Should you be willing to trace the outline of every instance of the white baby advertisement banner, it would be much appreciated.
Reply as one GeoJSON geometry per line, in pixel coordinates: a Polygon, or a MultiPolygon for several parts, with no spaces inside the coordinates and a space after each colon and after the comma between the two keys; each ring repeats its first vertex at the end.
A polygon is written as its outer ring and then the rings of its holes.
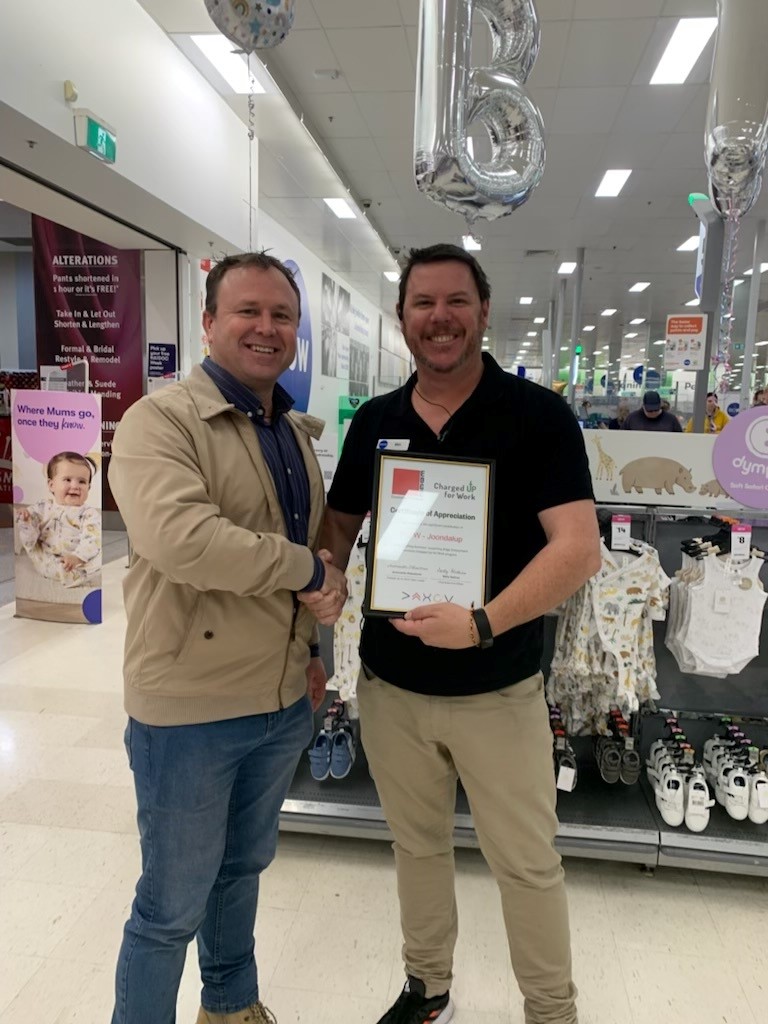
{"type": "Polygon", "coordinates": [[[22,617],[68,623],[100,623],[102,619],[101,582],[102,553],[101,420],[101,396],[92,394],[18,389],[12,393],[14,539],[16,611],[22,617]]]}
{"type": "Polygon", "coordinates": [[[730,498],[718,481],[713,466],[713,450],[716,439],[714,435],[635,431],[586,430],[584,434],[596,500],[601,503],[614,504],[662,505],[679,507],[733,509],[741,504],[730,498]]]}

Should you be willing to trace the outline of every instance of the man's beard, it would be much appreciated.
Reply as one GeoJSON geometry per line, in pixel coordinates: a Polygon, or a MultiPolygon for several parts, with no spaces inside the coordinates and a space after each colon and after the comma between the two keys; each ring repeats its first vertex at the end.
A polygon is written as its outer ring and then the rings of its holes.
{"type": "Polygon", "coordinates": [[[465,365],[474,357],[480,347],[480,343],[478,339],[474,342],[467,345],[459,356],[456,362],[451,365],[439,365],[433,362],[422,352],[418,351],[413,353],[413,358],[417,365],[436,373],[441,374],[446,374],[451,373],[465,365]]]}

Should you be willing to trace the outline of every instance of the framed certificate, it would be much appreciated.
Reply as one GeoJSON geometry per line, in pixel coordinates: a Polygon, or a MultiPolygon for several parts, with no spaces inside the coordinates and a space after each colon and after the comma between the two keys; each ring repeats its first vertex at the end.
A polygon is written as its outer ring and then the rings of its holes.
{"type": "Polygon", "coordinates": [[[368,572],[363,612],[367,616],[401,617],[409,610],[431,603],[453,603],[466,607],[483,605],[489,597],[495,461],[425,455],[410,452],[380,451],[376,455],[368,572]]]}

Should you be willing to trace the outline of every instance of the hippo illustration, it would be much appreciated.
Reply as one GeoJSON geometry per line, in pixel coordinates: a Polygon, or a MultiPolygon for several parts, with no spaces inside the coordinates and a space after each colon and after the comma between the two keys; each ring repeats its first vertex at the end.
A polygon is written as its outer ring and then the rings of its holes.
{"type": "Polygon", "coordinates": [[[729,497],[717,480],[714,479],[703,484],[699,490],[699,494],[705,496],[710,496],[714,498],[723,497],[729,497]]]}
{"type": "Polygon", "coordinates": [[[691,471],[675,460],[661,457],[646,457],[634,460],[623,467],[621,471],[622,485],[625,493],[629,493],[633,490],[642,495],[644,488],[653,489],[657,495],[662,495],[662,489],[673,496],[675,484],[688,493],[693,493],[696,489],[692,479],[691,471]]]}

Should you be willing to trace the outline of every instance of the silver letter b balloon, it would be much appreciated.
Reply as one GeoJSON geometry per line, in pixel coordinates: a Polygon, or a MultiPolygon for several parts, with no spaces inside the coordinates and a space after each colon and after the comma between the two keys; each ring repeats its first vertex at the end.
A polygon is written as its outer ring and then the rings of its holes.
{"type": "Polygon", "coordinates": [[[255,50],[275,47],[283,40],[292,27],[294,18],[294,0],[275,0],[271,3],[264,0],[205,0],[205,5],[214,23],[223,35],[248,54],[255,50]]]}
{"type": "Polygon", "coordinates": [[[416,187],[431,199],[464,216],[470,224],[478,217],[492,220],[510,213],[527,200],[543,175],[545,159],[544,129],[540,113],[523,88],[539,49],[540,30],[533,0],[421,0],[420,30],[417,75],[414,146],[416,187]],[[492,34],[492,57],[489,67],[471,67],[472,16],[475,9],[485,17],[492,34]],[[491,140],[491,158],[484,164],[476,160],[468,143],[470,126],[478,121],[484,125],[491,140]]]}
{"type": "Polygon", "coordinates": [[[768,40],[768,0],[718,0],[718,33],[712,74],[706,132],[706,154],[711,196],[714,204],[722,216],[743,216],[751,207],[759,194],[768,141],[768,62],[765,57],[768,40]]]}

